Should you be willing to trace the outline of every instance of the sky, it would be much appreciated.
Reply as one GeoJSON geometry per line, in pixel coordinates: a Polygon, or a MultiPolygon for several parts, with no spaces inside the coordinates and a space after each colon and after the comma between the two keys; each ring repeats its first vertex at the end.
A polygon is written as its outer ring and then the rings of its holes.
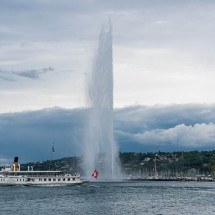
{"type": "Polygon", "coordinates": [[[114,135],[120,151],[193,150],[205,150],[214,149],[215,144],[215,69],[215,12],[215,2],[210,0],[83,0],[0,0],[0,164],[17,155],[21,157],[26,161],[48,159],[52,142],[56,142],[56,157],[60,157],[72,155],[80,155],[87,112],[86,105],[86,78],[91,70],[94,57],[98,43],[98,37],[101,27],[110,18],[112,23],[113,35],[114,111],[114,135]]]}
{"type": "Polygon", "coordinates": [[[215,19],[214,8],[215,10],[215,1],[181,0],[156,0],[152,1],[126,0],[85,0],[81,1],[63,0],[19,0],[15,1],[9,0],[1,0],[0,7],[0,113],[15,112],[26,110],[38,110],[44,108],[56,106],[66,108],[85,107],[86,77],[91,68],[92,61],[97,45],[100,28],[106,22],[108,17],[112,19],[113,31],[113,56],[114,78],[114,108],[134,105],[177,104],[196,103],[214,103],[215,79],[214,67],[215,45],[214,39],[215,33],[214,27],[215,19]]]}

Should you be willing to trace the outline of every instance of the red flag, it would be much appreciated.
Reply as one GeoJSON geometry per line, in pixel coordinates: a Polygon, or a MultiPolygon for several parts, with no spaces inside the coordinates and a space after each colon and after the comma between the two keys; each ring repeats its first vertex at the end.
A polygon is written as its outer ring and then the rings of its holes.
{"type": "Polygon", "coordinates": [[[92,172],[92,177],[96,178],[96,180],[99,174],[99,172],[95,169],[93,173],[92,172]]]}

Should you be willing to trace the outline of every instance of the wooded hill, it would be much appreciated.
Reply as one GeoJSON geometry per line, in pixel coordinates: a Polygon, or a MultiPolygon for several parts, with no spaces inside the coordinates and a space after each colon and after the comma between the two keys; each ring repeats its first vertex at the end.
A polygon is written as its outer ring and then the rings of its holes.
{"type": "MultiPolygon", "coordinates": [[[[167,152],[147,153],[121,152],[119,153],[120,161],[121,159],[122,170],[126,175],[140,177],[145,177],[152,176],[156,174],[163,177],[193,177],[197,175],[208,175],[215,176],[215,150],[211,151],[206,151],[172,152],[167,152]]],[[[81,158],[77,157],[67,157],[61,159],[49,161],[39,162],[34,162],[30,163],[22,164],[22,170],[27,170],[27,166],[33,166],[35,170],[45,170],[49,169],[54,170],[62,170],[68,172],[77,172],[82,173],[82,162],[81,158]]]]}

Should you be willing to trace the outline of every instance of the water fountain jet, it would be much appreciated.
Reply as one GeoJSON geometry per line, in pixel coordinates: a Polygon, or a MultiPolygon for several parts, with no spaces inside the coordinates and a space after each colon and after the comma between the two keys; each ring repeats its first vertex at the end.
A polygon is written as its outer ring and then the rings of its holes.
{"type": "Polygon", "coordinates": [[[121,175],[117,146],[114,140],[113,133],[113,74],[112,51],[112,28],[110,20],[106,25],[102,27],[99,37],[99,43],[92,70],[90,75],[88,79],[88,88],[87,93],[89,108],[89,118],[86,131],[85,158],[85,173],[89,180],[93,170],[96,169],[99,171],[99,178],[102,180],[119,180],[121,175]]]}

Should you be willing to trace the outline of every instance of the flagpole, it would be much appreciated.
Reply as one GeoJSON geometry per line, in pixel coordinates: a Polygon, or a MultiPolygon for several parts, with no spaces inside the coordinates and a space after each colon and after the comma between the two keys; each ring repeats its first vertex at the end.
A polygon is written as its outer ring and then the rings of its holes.
{"type": "Polygon", "coordinates": [[[54,143],[53,141],[52,145],[50,157],[49,164],[49,172],[51,169],[51,163],[54,150],[54,143]]]}

